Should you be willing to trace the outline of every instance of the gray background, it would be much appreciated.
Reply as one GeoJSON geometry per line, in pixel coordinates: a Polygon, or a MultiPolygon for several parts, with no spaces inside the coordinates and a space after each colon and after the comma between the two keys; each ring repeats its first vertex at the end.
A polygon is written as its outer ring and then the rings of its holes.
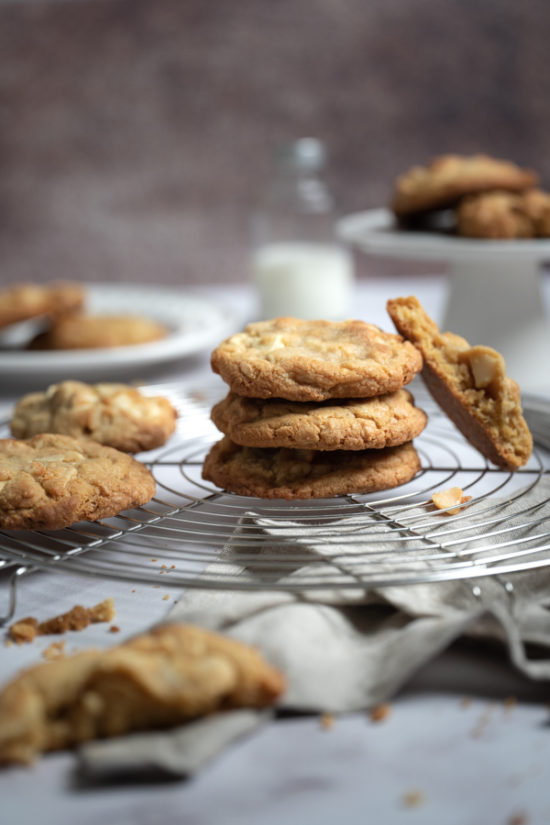
{"type": "MultiPolygon", "coordinates": [[[[543,0],[521,3],[505,0],[247,0],[234,2],[187,0],[75,0],[71,2],[0,2],[0,282],[73,278],[81,280],[177,284],[243,282],[248,276],[249,218],[259,192],[263,191],[273,149],[282,141],[309,134],[325,139],[330,155],[329,179],[343,213],[386,204],[395,174],[438,153],[486,151],[539,169],[544,181],[550,181],[550,159],[547,153],[550,92],[549,51],[550,5],[543,0]]],[[[392,264],[360,257],[359,274],[426,271],[437,266],[392,264]]]]}

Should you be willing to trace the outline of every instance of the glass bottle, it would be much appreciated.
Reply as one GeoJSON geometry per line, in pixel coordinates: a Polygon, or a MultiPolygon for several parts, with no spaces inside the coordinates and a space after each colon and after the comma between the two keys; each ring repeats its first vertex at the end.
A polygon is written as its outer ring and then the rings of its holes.
{"type": "Polygon", "coordinates": [[[263,203],[254,220],[252,270],[259,301],[259,318],[266,319],[281,316],[292,316],[304,319],[320,319],[337,320],[349,317],[352,304],[353,278],[353,261],[350,251],[336,238],[334,226],[336,217],[332,198],[322,177],[326,154],[323,144],[315,138],[302,138],[280,149],[277,155],[273,178],[263,203]]]}

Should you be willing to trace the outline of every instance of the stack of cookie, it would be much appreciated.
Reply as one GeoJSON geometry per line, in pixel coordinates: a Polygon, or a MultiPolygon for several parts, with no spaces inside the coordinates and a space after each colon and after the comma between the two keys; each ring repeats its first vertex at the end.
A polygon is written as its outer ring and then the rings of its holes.
{"type": "Polygon", "coordinates": [[[396,180],[391,205],[392,210],[401,226],[425,228],[451,228],[460,236],[493,239],[550,237],[550,195],[536,188],[539,179],[537,173],[530,169],[524,169],[511,162],[480,154],[472,156],[446,155],[435,158],[425,166],[414,166],[396,180]],[[450,214],[450,222],[440,219],[450,214]]]}
{"type": "Polygon", "coordinates": [[[225,436],[211,448],[203,466],[203,478],[231,492],[264,498],[304,499],[370,492],[391,488],[410,480],[421,467],[412,439],[424,429],[427,419],[425,413],[416,407],[410,393],[403,388],[423,366],[418,349],[398,336],[361,321],[329,322],[279,318],[253,324],[220,344],[212,354],[211,365],[230,387],[229,395],[212,409],[212,420],[225,436]]]}

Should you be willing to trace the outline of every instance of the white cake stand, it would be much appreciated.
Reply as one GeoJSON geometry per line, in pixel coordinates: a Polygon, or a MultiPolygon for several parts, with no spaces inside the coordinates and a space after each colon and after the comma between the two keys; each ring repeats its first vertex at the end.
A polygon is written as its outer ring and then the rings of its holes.
{"type": "Polygon", "coordinates": [[[338,224],[337,231],[340,238],[371,255],[412,260],[435,260],[446,262],[449,268],[449,295],[442,329],[452,331],[468,339],[470,343],[491,346],[501,352],[506,361],[508,374],[516,379],[524,391],[550,392],[550,325],[545,314],[540,287],[540,263],[550,257],[550,240],[502,240],[496,241],[461,238],[433,232],[408,231],[397,228],[392,213],[383,208],[345,216],[338,224]]]}

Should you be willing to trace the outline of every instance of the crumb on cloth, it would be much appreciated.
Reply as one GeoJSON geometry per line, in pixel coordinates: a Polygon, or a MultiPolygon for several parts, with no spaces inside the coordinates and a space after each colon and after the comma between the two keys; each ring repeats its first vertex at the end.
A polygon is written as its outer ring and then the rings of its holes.
{"type": "Polygon", "coordinates": [[[47,635],[82,630],[92,623],[111,622],[115,615],[114,599],[108,598],[92,607],[87,608],[77,604],[67,612],[51,618],[43,622],[39,622],[35,617],[26,617],[14,623],[9,629],[9,635],[11,639],[19,644],[31,642],[39,635],[47,635]]]}

